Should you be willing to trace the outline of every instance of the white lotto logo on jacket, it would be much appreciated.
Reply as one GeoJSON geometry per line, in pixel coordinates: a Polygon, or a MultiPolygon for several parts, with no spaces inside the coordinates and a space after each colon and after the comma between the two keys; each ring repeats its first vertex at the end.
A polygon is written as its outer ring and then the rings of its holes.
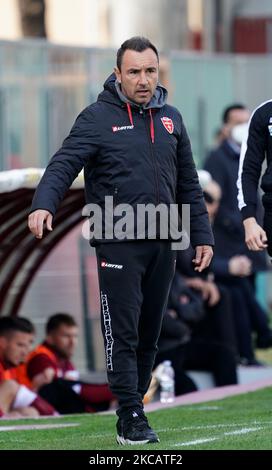
{"type": "Polygon", "coordinates": [[[172,119],[168,117],[162,117],[161,120],[166,130],[171,134],[173,133],[174,129],[174,125],[172,119]]]}
{"type": "Polygon", "coordinates": [[[127,130],[131,130],[135,127],[132,125],[128,125],[130,126],[112,126],[112,131],[115,132],[127,130]]]}
{"type": "Polygon", "coordinates": [[[105,261],[101,261],[101,267],[104,268],[119,269],[123,269],[123,265],[113,264],[108,263],[105,261]]]}

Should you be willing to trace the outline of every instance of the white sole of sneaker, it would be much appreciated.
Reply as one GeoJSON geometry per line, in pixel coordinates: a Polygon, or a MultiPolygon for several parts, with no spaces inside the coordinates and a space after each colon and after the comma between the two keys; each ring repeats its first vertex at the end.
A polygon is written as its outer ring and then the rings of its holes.
{"type": "Polygon", "coordinates": [[[142,445],[152,443],[158,443],[160,442],[159,439],[155,441],[146,440],[136,441],[132,441],[121,436],[117,435],[116,439],[118,444],[121,445],[142,445]]]}

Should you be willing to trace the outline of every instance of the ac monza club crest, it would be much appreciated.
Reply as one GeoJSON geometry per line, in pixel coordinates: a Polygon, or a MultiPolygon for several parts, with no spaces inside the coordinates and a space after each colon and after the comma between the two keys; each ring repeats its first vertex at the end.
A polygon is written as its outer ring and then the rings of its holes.
{"type": "Polygon", "coordinates": [[[162,117],[161,120],[166,130],[171,134],[173,133],[174,129],[174,125],[172,119],[167,117],[162,117]]]}

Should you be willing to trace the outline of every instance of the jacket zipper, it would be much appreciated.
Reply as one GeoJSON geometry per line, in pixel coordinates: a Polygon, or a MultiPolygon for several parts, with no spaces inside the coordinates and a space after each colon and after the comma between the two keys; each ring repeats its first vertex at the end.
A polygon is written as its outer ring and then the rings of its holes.
{"type": "Polygon", "coordinates": [[[152,145],[151,137],[148,129],[146,119],[142,109],[140,109],[140,113],[142,116],[144,120],[146,131],[148,136],[148,140],[150,149],[151,156],[153,164],[154,171],[155,187],[155,197],[158,205],[160,203],[159,190],[159,184],[158,173],[157,164],[155,156],[152,145]]]}

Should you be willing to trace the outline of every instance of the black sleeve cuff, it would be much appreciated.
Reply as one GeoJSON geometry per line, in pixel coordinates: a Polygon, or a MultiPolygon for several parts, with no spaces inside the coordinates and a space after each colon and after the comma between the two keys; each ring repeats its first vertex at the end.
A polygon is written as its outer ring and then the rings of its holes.
{"type": "Polygon", "coordinates": [[[242,219],[244,220],[251,217],[256,217],[256,205],[252,203],[250,203],[241,209],[242,219]]]}

